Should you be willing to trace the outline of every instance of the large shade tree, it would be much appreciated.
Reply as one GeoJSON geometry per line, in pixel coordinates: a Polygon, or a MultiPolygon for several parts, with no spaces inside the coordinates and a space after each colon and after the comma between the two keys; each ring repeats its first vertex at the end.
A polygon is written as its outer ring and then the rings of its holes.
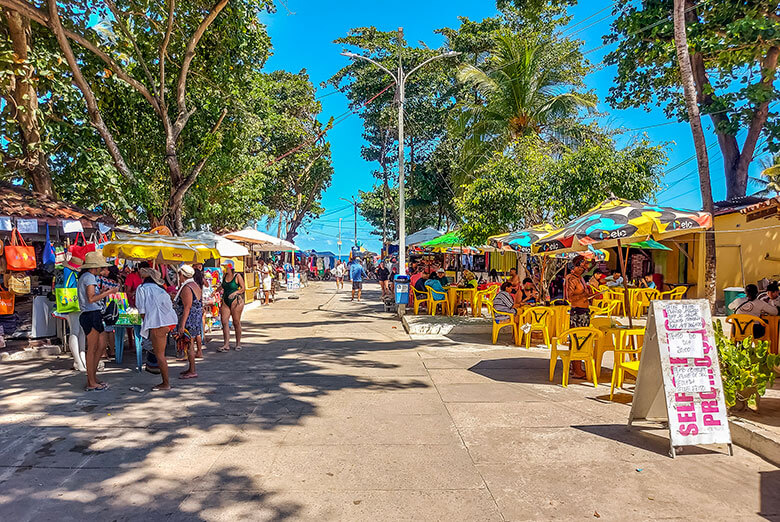
{"type": "MultiPolygon", "coordinates": [[[[777,0],[753,0],[746,2],[727,2],[711,0],[685,0],[683,7],[696,97],[701,113],[712,122],[723,159],[727,199],[745,195],[748,187],[749,169],[755,157],[765,149],[774,152],[779,149],[780,115],[773,108],[780,95],[775,82],[780,46],[780,14],[777,0]]],[[[618,43],[617,48],[606,56],[604,63],[617,66],[617,76],[608,100],[616,108],[663,106],[669,116],[688,120],[674,40],[674,25],[672,19],[673,0],[633,0],[622,5],[605,43],[618,43]]]]}

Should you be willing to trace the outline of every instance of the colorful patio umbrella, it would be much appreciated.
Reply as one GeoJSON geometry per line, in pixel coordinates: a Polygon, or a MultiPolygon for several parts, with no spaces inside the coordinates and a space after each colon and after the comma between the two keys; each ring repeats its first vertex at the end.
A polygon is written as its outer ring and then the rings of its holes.
{"type": "Polygon", "coordinates": [[[540,224],[498,236],[493,236],[488,240],[491,244],[500,248],[507,246],[516,251],[522,253],[531,254],[531,245],[536,241],[557,229],[550,224],[540,224]]]}
{"type": "Polygon", "coordinates": [[[433,250],[440,252],[465,253],[476,253],[495,250],[495,248],[488,245],[478,246],[473,246],[467,245],[460,235],[459,231],[453,231],[417,245],[422,248],[433,250]]]}
{"type": "Polygon", "coordinates": [[[555,231],[540,239],[533,245],[532,250],[537,253],[586,250],[589,245],[601,249],[649,239],[660,240],[696,231],[706,230],[712,226],[712,217],[709,213],[657,206],[641,202],[612,198],[598,205],[585,214],[571,221],[559,230],[555,231]]]}
{"type": "Polygon", "coordinates": [[[105,257],[117,257],[132,260],[153,260],[159,263],[201,263],[209,259],[219,257],[219,253],[199,240],[178,236],[169,236],[152,233],[129,235],[119,235],[112,241],[105,243],[102,248],[102,252],[105,257]]]}
{"type": "Polygon", "coordinates": [[[658,250],[671,251],[672,249],[652,239],[647,239],[649,240],[637,242],[627,245],[628,247],[644,249],[649,250],[658,250]]]}

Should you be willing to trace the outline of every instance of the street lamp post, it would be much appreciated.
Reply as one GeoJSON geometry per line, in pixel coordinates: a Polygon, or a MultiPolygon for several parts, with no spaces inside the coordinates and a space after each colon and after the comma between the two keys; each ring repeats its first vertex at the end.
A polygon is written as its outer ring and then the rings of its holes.
{"type": "Polygon", "coordinates": [[[403,34],[403,28],[398,28],[399,61],[398,69],[395,74],[376,61],[368,57],[345,51],[341,55],[354,59],[360,59],[370,62],[392,77],[398,86],[399,98],[398,127],[399,155],[398,159],[399,167],[399,228],[398,232],[399,250],[399,275],[406,275],[406,241],[405,200],[404,143],[404,119],[405,85],[407,79],[420,68],[435,60],[457,56],[462,53],[452,51],[429,58],[406,73],[403,68],[401,53],[403,34]]]}

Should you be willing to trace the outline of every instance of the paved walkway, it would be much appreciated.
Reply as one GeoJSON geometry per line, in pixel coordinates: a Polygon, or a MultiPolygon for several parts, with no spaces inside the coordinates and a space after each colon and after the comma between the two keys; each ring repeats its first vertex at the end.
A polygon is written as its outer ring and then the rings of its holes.
{"type": "Polygon", "coordinates": [[[739,447],[730,458],[724,448],[688,449],[674,461],[666,455],[668,441],[663,431],[626,430],[628,405],[604,400],[609,388],[575,384],[566,389],[546,381],[547,353],[486,344],[476,338],[411,340],[392,317],[380,312],[376,292],[370,284],[366,303],[350,303],[346,292],[335,296],[332,284],[321,283],[305,289],[300,300],[287,300],[245,314],[248,333],[245,351],[218,354],[212,341],[197,380],[177,381],[169,393],[132,393],[130,386],[152,387],[157,377],[116,367],[103,374],[113,387],[106,393],[83,393],[83,376],[73,374],[66,359],[0,365],[0,520],[439,520],[640,519],[657,518],[746,520],[780,518],[780,470],[739,447]]]}

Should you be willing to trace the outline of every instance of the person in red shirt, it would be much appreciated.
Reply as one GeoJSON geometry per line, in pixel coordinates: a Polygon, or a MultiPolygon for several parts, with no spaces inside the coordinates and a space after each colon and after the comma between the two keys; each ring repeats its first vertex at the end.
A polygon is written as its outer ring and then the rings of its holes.
{"type": "Polygon", "coordinates": [[[131,273],[126,276],[125,281],[125,290],[129,305],[133,307],[136,305],[135,300],[136,290],[143,282],[138,272],[142,268],[148,268],[150,267],[149,263],[144,261],[138,264],[131,273]]]}

